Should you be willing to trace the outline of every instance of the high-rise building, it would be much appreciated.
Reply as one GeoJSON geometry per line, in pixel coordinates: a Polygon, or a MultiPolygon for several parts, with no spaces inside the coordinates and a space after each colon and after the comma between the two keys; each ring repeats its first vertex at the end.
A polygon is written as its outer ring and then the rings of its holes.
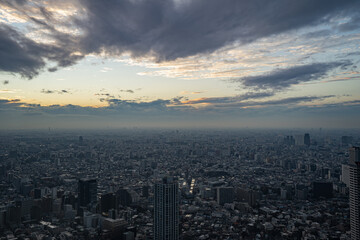
{"type": "Polygon", "coordinates": [[[97,180],[95,179],[80,179],[78,183],[78,197],[79,207],[87,207],[87,205],[91,203],[95,203],[97,200],[97,180]]]}
{"type": "Polygon", "coordinates": [[[234,191],[233,187],[221,187],[217,188],[217,200],[218,204],[223,205],[226,203],[232,203],[234,199],[234,191]]]}
{"type": "Polygon", "coordinates": [[[350,174],[349,165],[347,164],[342,164],[342,170],[341,177],[341,181],[346,184],[347,187],[349,187],[350,183],[350,179],[349,172],[350,174]]]}
{"type": "Polygon", "coordinates": [[[164,177],[161,183],[155,184],[154,195],[154,240],[179,240],[179,190],[178,183],[171,177],[164,177]]]}
{"type": "Polygon", "coordinates": [[[130,190],[125,188],[119,188],[117,192],[116,193],[118,203],[123,206],[130,206],[130,205],[132,202],[131,193],[130,195],[130,190]]]}
{"type": "Polygon", "coordinates": [[[111,209],[116,209],[117,205],[116,202],[116,195],[112,193],[101,194],[100,206],[101,208],[101,213],[109,213],[107,212],[111,209]]]}
{"type": "Polygon", "coordinates": [[[353,147],[348,151],[350,152],[349,167],[349,172],[350,182],[349,191],[350,211],[350,217],[351,239],[354,240],[360,240],[360,147],[353,147]]]}
{"type": "Polygon", "coordinates": [[[306,146],[310,146],[310,134],[309,133],[305,133],[304,138],[304,143],[306,146]]]}
{"type": "Polygon", "coordinates": [[[333,195],[333,183],[331,182],[316,181],[312,183],[313,193],[313,197],[316,198],[321,198],[319,197],[327,198],[331,198],[333,195]]]}

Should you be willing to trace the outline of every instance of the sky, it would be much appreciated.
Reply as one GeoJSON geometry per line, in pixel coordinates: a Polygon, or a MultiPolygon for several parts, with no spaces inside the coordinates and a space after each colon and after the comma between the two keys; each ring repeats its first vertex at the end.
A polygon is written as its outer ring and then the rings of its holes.
{"type": "Polygon", "coordinates": [[[301,0],[133,0],[1,0],[0,5],[0,129],[95,128],[149,127],[172,128],[320,128],[360,128],[360,0],[301,0]]]}

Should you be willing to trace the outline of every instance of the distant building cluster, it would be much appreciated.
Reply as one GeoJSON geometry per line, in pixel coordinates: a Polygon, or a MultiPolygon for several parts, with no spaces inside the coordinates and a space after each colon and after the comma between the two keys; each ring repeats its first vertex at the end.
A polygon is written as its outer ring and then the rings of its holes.
{"type": "Polygon", "coordinates": [[[248,239],[360,239],[360,147],[360,134],[336,131],[325,133],[313,130],[308,133],[292,130],[237,131],[215,130],[147,130],[135,129],[116,132],[84,132],[77,135],[72,132],[45,133],[41,132],[11,132],[0,134],[0,240],[21,239],[112,239],[129,240],[248,239]]]}

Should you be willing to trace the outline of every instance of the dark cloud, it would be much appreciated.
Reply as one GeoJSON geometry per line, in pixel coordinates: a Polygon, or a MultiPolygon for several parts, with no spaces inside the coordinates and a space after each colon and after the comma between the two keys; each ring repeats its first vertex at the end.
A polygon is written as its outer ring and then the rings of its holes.
{"type": "Polygon", "coordinates": [[[274,90],[269,92],[250,92],[240,95],[233,97],[225,97],[205,98],[201,98],[189,100],[184,102],[184,104],[194,104],[207,103],[216,104],[223,103],[227,104],[229,103],[240,102],[251,99],[259,99],[268,97],[276,95],[275,94],[274,90]]]}
{"type": "Polygon", "coordinates": [[[86,12],[87,18],[77,21],[78,25],[84,30],[85,34],[81,42],[83,52],[93,52],[98,53],[104,51],[110,54],[117,54],[130,51],[134,57],[149,54],[154,54],[158,60],[169,60],[201,53],[211,52],[229,43],[236,41],[243,43],[248,43],[261,38],[310,25],[311,26],[329,21],[332,16],[356,16],[359,9],[359,2],[354,0],[336,1],[338,0],[298,1],[277,0],[269,1],[250,0],[246,1],[228,0],[164,1],[160,0],[138,1],[129,0],[115,1],[80,0],[86,12]]]}
{"type": "Polygon", "coordinates": [[[160,99],[148,102],[138,102],[129,100],[125,100],[113,98],[109,99],[105,100],[107,101],[109,105],[106,109],[126,109],[132,111],[137,111],[139,110],[146,111],[161,110],[159,109],[165,110],[167,107],[167,105],[172,103],[172,101],[170,100],[166,100],[160,99]]]}
{"type": "Polygon", "coordinates": [[[58,70],[58,68],[56,67],[51,67],[53,68],[48,68],[49,73],[50,72],[54,72],[58,70]]]}
{"type": "Polygon", "coordinates": [[[245,77],[237,80],[232,80],[235,82],[241,82],[244,86],[249,87],[253,87],[259,89],[281,89],[289,87],[292,85],[298,84],[303,82],[307,82],[319,79],[326,76],[330,71],[340,67],[340,68],[345,69],[353,64],[348,61],[344,62],[317,63],[315,63],[306,65],[296,66],[285,69],[278,69],[263,75],[245,77]]]}
{"type": "MultiPolygon", "coordinates": [[[[96,93],[95,96],[99,96],[109,98],[115,98],[115,96],[108,93],[96,93]]],[[[105,98],[100,98],[100,101],[105,101],[105,98]]]]}
{"type": "Polygon", "coordinates": [[[25,77],[31,78],[38,74],[38,70],[45,66],[45,62],[41,55],[43,54],[44,50],[42,46],[27,38],[13,29],[0,23],[0,70],[3,71],[17,73],[25,77]]]}
{"type": "Polygon", "coordinates": [[[323,100],[323,99],[335,97],[335,95],[329,95],[327,96],[308,96],[296,97],[286,98],[282,99],[265,101],[259,102],[247,102],[243,104],[246,106],[259,106],[278,105],[288,105],[295,104],[303,102],[311,102],[315,100],[323,100]]]}
{"type": "Polygon", "coordinates": [[[51,94],[56,93],[52,90],[47,90],[43,89],[42,88],[41,93],[47,94],[51,94]]]}
{"type": "Polygon", "coordinates": [[[9,84],[9,80],[4,80],[3,83],[5,85],[9,84]]]}
{"type": "Polygon", "coordinates": [[[64,90],[55,90],[43,89],[42,88],[41,93],[48,94],[55,94],[53,93],[60,94],[70,94],[71,92],[67,90],[63,89],[64,90]]]}
{"type": "Polygon", "coordinates": [[[335,97],[335,95],[321,96],[309,96],[293,97],[281,99],[272,100],[256,101],[246,101],[244,100],[252,99],[261,98],[274,95],[274,93],[260,93],[258,96],[254,95],[253,97],[245,98],[247,97],[242,98],[241,96],[237,98],[238,97],[232,97],[224,98],[226,97],[214,98],[208,98],[192,100],[185,102],[185,104],[212,103],[207,108],[224,108],[222,109],[230,108],[232,109],[237,108],[241,108],[252,107],[257,106],[257,107],[261,106],[266,107],[268,106],[283,105],[289,106],[303,102],[312,102],[316,100],[323,100],[323,99],[335,97]]]}
{"type": "Polygon", "coordinates": [[[182,103],[184,102],[182,101],[187,101],[188,99],[188,98],[183,96],[179,96],[171,99],[171,104],[175,105],[183,105],[182,103]]]}
{"type": "Polygon", "coordinates": [[[3,105],[3,104],[16,103],[20,102],[20,99],[0,99],[0,104],[3,105]]]}
{"type": "Polygon", "coordinates": [[[270,1],[262,0],[249,0],[245,1],[231,0],[195,0],[191,1],[135,0],[110,0],[106,1],[90,0],[80,0],[72,6],[78,9],[77,16],[62,22],[54,17],[41,3],[20,0],[10,1],[5,0],[0,3],[12,8],[25,17],[37,29],[47,30],[43,33],[55,43],[41,44],[33,41],[9,26],[0,24],[0,71],[15,73],[30,79],[38,74],[50,61],[57,65],[48,69],[51,73],[59,68],[74,64],[88,54],[96,54],[105,53],[109,55],[116,55],[129,52],[134,57],[149,55],[154,56],[158,61],[171,60],[192,55],[211,52],[233,42],[244,44],[266,37],[307,26],[314,26],[318,24],[331,22],[334,18],[349,18],[348,22],[338,27],[342,31],[353,30],[358,27],[359,20],[358,15],[360,2],[356,0],[307,0],[299,1],[277,0],[270,1]],[[77,36],[57,31],[62,27],[69,27],[77,30],[83,34],[77,36]]]}
{"type": "MultiPolygon", "coordinates": [[[[26,36],[12,28],[3,24],[0,24],[0,71],[15,73],[19,74],[23,77],[30,79],[39,74],[39,71],[46,66],[47,61],[54,62],[61,67],[69,66],[73,64],[84,56],[73,54],[75,46],[68,45],[65,48],[66,42],[60,43],[60,41],[54,45],[40,44],[26,37],[26,36]]],[[[57,70],[57,67],[53,67],[48,70],[52,72],[57,70]]]]}
{"type": "Polygon", "coordinates": [[[238,96],[237,98],[242,101],[244,100],[255,99],[265,98],[268,97],[276,95],[274,91],[268,91],[266,92],[248,92],[244,94],[238,96]]]}
{"type": "MultiPolygon", "coordinates": [[[[103,92],[107,90],[106,89],[102,89],[101,88],[100,93],[96,93],[95,96],[101,96],[100,101],[103,102],[107,101],[109,99],[115,99],[115,96],[112,94],[104,92],[106,93],[103,92]]],[[[131,94],[135,92],[134,90],[128,89],[120,89],[119,92],[131,93],[131,94]]]]}
{"type": "Polygon", "coordinates": [[[0,110],[8,109],[11,110],[16,110],[21,104],[22,106],[22,104],[19,99],[0,99],[0,110]]]}

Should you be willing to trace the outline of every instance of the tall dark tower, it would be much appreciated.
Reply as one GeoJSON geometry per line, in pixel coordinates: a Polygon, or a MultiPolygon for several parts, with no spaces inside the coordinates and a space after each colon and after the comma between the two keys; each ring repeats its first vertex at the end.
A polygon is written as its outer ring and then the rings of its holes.
{"type": "Polygon", "coordinates": [[[350,179],[349,190],[350,212],[350,217],[351,239],[354,240],[360,240],[360,147],[353,147],[349,149],[350,154],[349,169],[349,175],[350,179]]]}
{"type": "Polygon", "coordinates": [[[179,190],[178,183],[171,177],[165,177],[161,183],[155,184],[155,188],[154,193],[155,193],[154,200],[154,240],[179,240],[179,190]]]}
{"type": "Polygon", "coordinates": [[[304,138],[304,143],[306,146],[310,146],[310,137],[309,133],[305,133],[304,138]]]}
{"type": "Polygon", "coordinates": [[[78,183],[78,195],[79,207],[87,207],[87,205],[91,203],[95,203],[97,200],[97,180],[95,179],[80,179],[78,183]]]}

